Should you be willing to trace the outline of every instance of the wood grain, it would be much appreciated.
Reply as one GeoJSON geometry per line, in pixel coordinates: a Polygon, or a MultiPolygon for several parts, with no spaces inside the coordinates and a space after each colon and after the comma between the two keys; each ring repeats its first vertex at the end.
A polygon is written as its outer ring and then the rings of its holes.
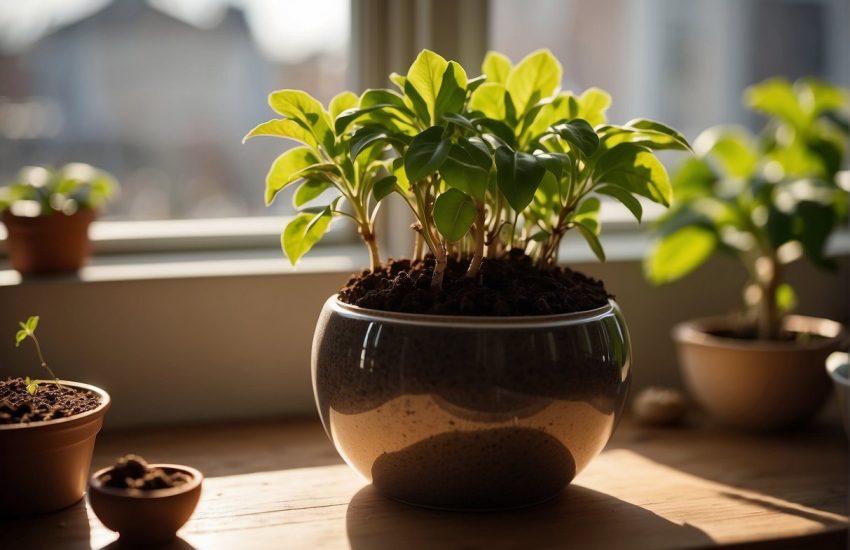
{"type": "MultiPolygon", "coordinates": [[[[207,474],[200,506],[171,548],[183,549],[348,548],[358,549],[577,548],[700,548],[716,546],[755,548],[847,548],[847,442],[837,424],[822,424],[804,433],[780,436],[754,436],[707,427],[667,430],[642,428],[624,423],[606,451],[596,458],[559,499],[533,508],[501,513],[452,513],[419,509],[384,499],[340,461],[318,423],[311,420],[148,429],[106,433],[99,438],[93,468],[105,465],[125,451],[138,452],[153,461],[179,462],[196,466],[207,474]]],[[[104,528],[83,503],[57,514],[0,524],[0,548],[114,548],[116,535],[104,528]]]]}

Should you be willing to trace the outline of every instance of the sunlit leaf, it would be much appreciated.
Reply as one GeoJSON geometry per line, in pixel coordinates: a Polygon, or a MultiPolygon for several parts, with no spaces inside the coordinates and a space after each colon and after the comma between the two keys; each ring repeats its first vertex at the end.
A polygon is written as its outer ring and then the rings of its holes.
{"type": "Polygon", "coordinates": [[[476,217],[476,209],[471,200],[466,194],[456,189],[451,188],[438,196],[434,204],[434,220],[438,230],[448,242],[455,242],[464,236],[469,230],[476,217]]]}
{"type": "Polygon", "coordinates": [[[644,269],[649,280],[655,284],[662,284],[676,280],[686,275],[704,263],[712,254],[717,246],[717,237],[711,230],[696,226],[687,226],[658,240],[653,246],[644,262],[644,269]]]}

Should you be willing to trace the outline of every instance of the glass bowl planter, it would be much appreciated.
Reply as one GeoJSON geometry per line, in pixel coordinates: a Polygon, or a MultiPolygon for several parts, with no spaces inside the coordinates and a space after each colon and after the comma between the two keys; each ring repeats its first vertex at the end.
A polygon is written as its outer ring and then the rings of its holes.
{"type": "Polygon", "coordinates": [[[312,371],[316,402],[326,430],[343,459],[387,497],[417,505],[449,509],[500,509],[527,506],[555,496],[603,449],[613,432],[623,408],[630,381],[630,344],[625,322],[615,303],[588,312],[536,317],[463,317],[381,312],[343,304],[334,295],[325,302],[313,340],[312,371]]]}

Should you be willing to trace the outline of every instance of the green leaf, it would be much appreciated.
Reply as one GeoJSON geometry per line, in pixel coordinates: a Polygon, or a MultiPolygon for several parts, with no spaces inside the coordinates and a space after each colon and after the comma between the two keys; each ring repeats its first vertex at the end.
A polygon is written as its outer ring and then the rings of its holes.
{"type": "Polygon", "coordinates": [[[505,145],[511,148],[516,148],[517,141],[512,128],[504,122],[497,120],[486,118],[475,119],[475,123],[490,133],[483,135],[489,140],[495,140],[499,142],[499,145],[505,145]]]}
{"type": "Polygon", "coordinates": [[[448,112],[442,115],[443,120],[469,130],[470,130],[476,133],[477,129],[474,125],[471,120],[464,116],[457,113],[448,112]]]}
{"type": "Polygon", "coordinates": [[[562,76],[562,69],[560,64],[550,51],[544,49],[532,53],[519,62],[511,71],[505,82],[505,86],[510,95],[517,113],[521,115],[539,101],[552,95],[560,84],[562,76]]]}
{"type": "Polygon", "coordinates": [[[330,207],[325,207],[319,214],[302,213],[298,214],[286,227],[282,235],[282,248],[293,266],[307,252],[320,240],[327,230],[332,218],[332,211],[330,207]]]}
{"type": "Polygon", "coordinates": [[[544,153],[536,153],[535,156],[542,165],[557,178],[560,179],[565,172],[571,169],[571,162],[570,158],[567,154],[554,152],[548,152],[544,153]]]}
{"type": "Polygon", "coordinates": [[[466,90],[467,76],[463,68],[454,61],[449,61],[442,76],[439,91],[435,99],[434,106],[434,122],[438,121],[447,113],[457,112],[462,110],[466,99],[466,90]]]}
{"type": "Polygon", "coordinates": [[[500,83],[488,83],[482,85],[472,93],[468,106],[469,110],[474,112],[476,111],[481,113],[486,117],[491,119],[500,121],[506,119],[505,100],[506,89],[504,85],[500,83]]]}
{"type": "Polygon", "coordinates": [[[596,151],[599,145],[599,137],[591,125],[586,121],[582,119],[574,119],[565,123],[559,124],[553,127],[553,131],[570,144],[571,149],[577,150],[580,154],[586,158],[592,156],[596,151]]]}
{"type": "Polygon", "coordinates": [[[37,393],[38,385],[42,382],[39,380],[35,380],[31,379],[27,376],[25,379],[26,389],[29,395],[33,396],[37,393]]]}
{"type": "Polygon", "coordinates": [[[354,160],[367,148],[372,145],[382,141],[387,142],[398,141],[393,139],[387,131],[380,127],[368,126],[364,126],[355,131],[349,141],[349,149],[351,158],[354,160]]]}
{"type": "Polygon", "coordinates": [[[641,222],[642,216],[642,206],[638,200],[628,191],[620,187],[612,185],[602,185],[594,189],[595,192],[612,197],[625,206],[634,216],[638,222],[641,222]]]}
{"type": "Polygon", "coordinates": [[[334,120],[334,128],[337,135],[342,135],[351,124],[356,120],[372,112],[393,107],[389,104],[376,104],[363,108],[355,108],[346,110],[340,113],[334,120]]]}
{"type": "Polygon", "coordinates": [[[451,145],[449,141],[442,138],[444,129],[438,125],[425,130],[416,136],[411,142],[404,157],[404,166],[407,177],[410,181],[419,181],[439,170],[449,153],[451,145]]]}
{"type": "Polygon", "coordinates": [[[317,198],[324,192],[333,186],[330,182],[319,180],[314,180],[308,179],[298,187],[293,197],[293,203],[294,207],[298,208],[311,201],[317,198]]]}
{"type": "Polygon", "coordinates": [[[714,186],[718,178],[706,161],[702,159],[693,157],[685,160],[679,167],[675,173],[672,180],[672,185],[676,201],[687,201],[702,197],[710,196],[714,196],[714,186]]]}
{"type": "Polygon", "coordinates": [[[748,131],[742,128],[731,127],[715,127],[702,132],[695,141],[694,149],[698,157],[704,158],[709,157],[717,161],[721,168],[729,177],[744,180],[749,178],[755,173],[759,160],[756,144],[753,138],[748,131]]]}
{"type": "Polygon", "coordinates": [[[294,140],[304,144],[314,149],[318,148],[316,140],[310,132],[306,130],[298,123],[293,120],[287,119],[273,119],[257,126],[248,133],[242,140],[243,143],[253,137],[262,136],[277,137],[294,140]]]}
{"type": "Polygon", "coordinates": [[[316,164],[320,161],[310,148],[304,147],[295,147],[281,154],[273,163],[266,177],[266,184],[265,197],[266,205],[270,205],[278,193],[287,186],[303,177],[303,170],[316,164]]]}
{"type": "Polygon", "coordinates": [[[372,192],[375,200],[379,202],[398,189],[398,180],[396,176],[390,175],[380,179],[374,183],[372,192]]]}
{"type": "Polygon", "coordinates": [[[606,260],[604,251],[594,228],[587,225],[581,222],[573,222],[575,227],[577,228],[588,244],[598,259],[603,262],[606,260]]]}
{"type": "Polygon", "coordinates": [[[331,101],[329,105],[329,114],[331,119],[336,119],[339,114],[346,110],[356,108],[359,103],[359,99],[356,94],[350,91],[344,91],[335,96],[331,101]]]}
{"type": "Polygon", "coordinates": [[[26,322],[26,328],[29,334],[34,334],[39,322],[40,318],[39,316],[30,316],[26,322]]]}
{"type": "Polygon", "coordinates": [[[330,153],[334,151],[335,139],[332,129],[332,120],[320,102],[305,92],[298,90],[279,90],[269,95],[269,104],[276,112],[297,122],[305,129],[309,131],[318,143],[330,153]]]}
{"type": "MultiPolygon", "coordinates": [[[[480,165],[481,159],[475,157],[477,148],[471,144],[466,148],[460,145],[452,145],[448,156],[440,169],[440,173],[447,185],[475,198],[480,201],[484,200],[489,179],[489,165],[486,170],[480,165]]],[[[490,162],[489,155],[485,159],[490,162]]]]}
{"type": "Polygon", "coordinates": [[[18,346],[26,339],[28,335],[26,329],[22,329],[17,331],[16,335],[15,340],[16,347],[20,347],[18,346]]]}
{"type": "Polygon", "coordinates": [[[788,313],[795,309],[797,305],[797,299],[794,291],[790,284],[782,283],[777,287],[775,297],[777,308],[783,313],[788,313]]]}
{"type": "Polygon", "coordinates": [[[486,78],[487,82],[504,84],[512,68],[512,63],[508,57],[500,53],[493,51],[489,51],[485,56],[481,69],[486,78]]]}
{"type": "Polygon", "coordinates": [[[783,78],[771,78],[746,89],[744,93],[744,102],[749,107],[770,116],[774,116],[784,120],[799,128],[806,124],[807,116],[798,99],[791,84],[783,78]]]}
{"type": "Polygon", "coordinates": [[[469,197],[459,190],[450,188],[436,198],[434,205],[434,221],[441,234],[450,242],[455,242],[464,236],[469,230],[476,217],[476,209],[469,197]]]}
{"type": "Polygon", "coordinates": [[[601,228],[599,221],[600,206],[601,204],[599,199],[595,197],[589,197],[583,201],[578,207],[573,217],[573,222],[581,224],[594,232],[597,236],[600,234],[601,228]]]}
{"type": "Polygon", "coordinates": [[[497,173],[497,185],[509,204],[515,211],[520,212],[529,205],[546,171],[533,155],[521,152],[515,152],[506,147],[499,147],[495,153],[495,157],[497,173]]]}
{"type": "Polygon", "coordinates": [[[659,145],[659,139],[657,133],[670,138],[675,146],[669,148],[678,148],[682,150],[691,150],[690,145],[685,137],[678,131],[662,123],[653,120],[639,118],[626,122],[626,126],[650,132],[647,135],[656,137],[655,143],[659,145]]]}
{"type": "Polygon", "coordinates": [[[605,114],[611,103],[611,97],[609,93],[601,89],[594,87],[586,89],[576,100],[577,106],[577,111],[573,117],[587,120],[590,125],[595,126],[603,123],[607,120],[605,114]]]}
{"type": "Polygon", "coordinates": [[[421,51],[409,69],[407,74],[405,86],[405,93],[409,95],[411,87],[423,102],[429,117],[422,117],[424,122],[432,124],[437,120],[435,107],[442,83],[444,74],[448,66],[448,62],[442,57],[434,52],[426,49],[421,51]]]}
{"type": "Polygon", "coordinates": [[[663,237],[656,242],[645,260],[644,267],[645,272],[650,281],[655,284],[661,284],[671,282],[684,276],[703,264],[712,254],[718,245],[716,235],[710,230],[696,226],[686,226],[676,231],[663,237]]]}
{"type": "Polygon", "coordinates": [[[668,175],[662,163],[649,151],[643,147],[627,143],[623,143],[602,154],[597,161],[594,171],[594,180],[598,183],[606,183],[620,187],[630,192],[650,199],[665,206],[669,206],[672,199],[672,190],[668,175]]]}
{"type": "Polygon", "coordinates": [[[805,200],[798,203],[794,213],[797,220],[795,233],[802,246],[807,258],[816,266],[828,269],[834,269],[837,265],[835,261],[824,255],[826,243],[835,225],[835,213],[831,205],[818,203],[813,201],[805,200]]]}

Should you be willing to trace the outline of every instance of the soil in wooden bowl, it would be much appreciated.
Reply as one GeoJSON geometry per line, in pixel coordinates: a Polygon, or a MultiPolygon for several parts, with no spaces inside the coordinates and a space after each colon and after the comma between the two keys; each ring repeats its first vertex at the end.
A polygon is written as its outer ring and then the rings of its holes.
{"type": "Polygon", "coordinates": [[[27,385],[24,378],[11,378],[4,380],[0,380],[0,424],[19,424],[65,418],[83,413],[97,408],[100,403],[100,397],[89,391],[68,386],[64,386],[51,382],[43,382],[39,384],[34,395],[30,395],[27,390],[27,385]]]}
{"type": "Polygon", "coordinates": [[[137,455],[129,454],[120,458],[109,471],[101,476],[100,480],[104,486],[122,489],[135,489],[145,491],[174,488],[185,484],[191,481],[191,477],[183,472],[150,466],[145,459],[137,455]]]}
{"type": "Polygon", "coordinates": [[[501,259],[485,259],[478,276],[473,279],[465,276],[470,260],[448,259],[442,290],[431,289],[431,278],[435,262],[432,256],[418,262],[407,260],[391,261],[374,272],[366,271],[352,278],[340,292],[339,297],[342,302],[373,310],[440,315],[488,316],[514,316],[547,315],[586,311],[605,306],[610,296],[606,291],[602,282],[563,267],[538,268],[521,250],[515,249],[501,259]]]}

